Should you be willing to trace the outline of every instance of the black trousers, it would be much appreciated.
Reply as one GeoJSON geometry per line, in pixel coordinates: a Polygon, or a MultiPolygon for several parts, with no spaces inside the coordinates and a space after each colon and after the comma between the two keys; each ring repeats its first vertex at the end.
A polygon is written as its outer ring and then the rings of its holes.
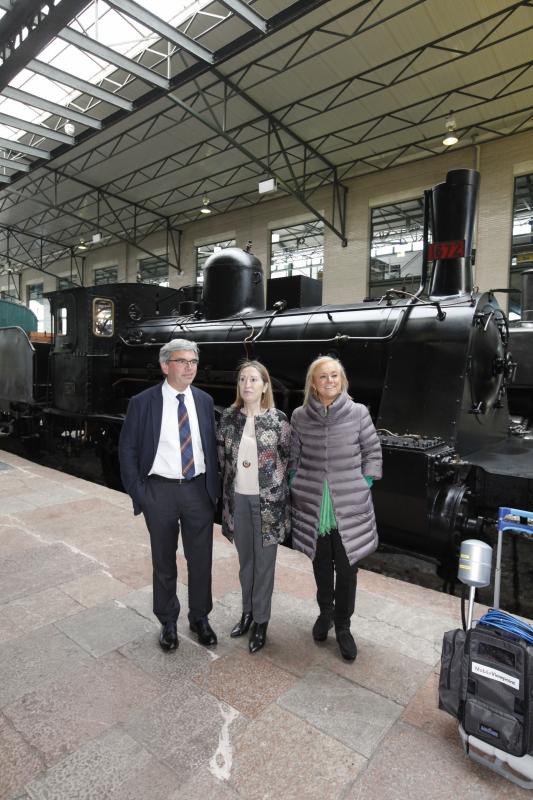
{"type": "Polygon", "coordinates": [[[176,593],[177,575],[176,557],[179,532],[181,527],[183,547],[188,569],[188,586],[189,620],[194,621],[208,615],[212,608],[211,581],[214,507],[205,487],[205,475],[201,475],[191,481],[181,483],[152,476],[148,477],[143,512],[150,535],[153,570],[153,611],[161,623],[176,620],[180,611],[180,604],[176,593]]]}
{"type": "Polygon", "coordinates": [[[337,529],[324,536],[318,536],[316,552],[313,562],[313,568],[317,589],[317,600],[321,614],[331,616],[334,620],[336,631],[350,627],[350,620],[354,612],[357,581],[357,565],[350,565],[340,536],[337,529]]]}

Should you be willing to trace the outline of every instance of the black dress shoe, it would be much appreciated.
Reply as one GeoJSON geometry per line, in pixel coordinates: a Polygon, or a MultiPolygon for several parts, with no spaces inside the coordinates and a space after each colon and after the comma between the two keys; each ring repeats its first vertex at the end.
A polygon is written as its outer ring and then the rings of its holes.
{"type": "Polygon", "coordinates": [[[246,633],[248,631],[253,620],[252,612],[246,612],[242,614],[240,621],[233,627],[230,633],[230,637],[234,638],[239,637],[246,633]]]}
{"type": "Polygon", "coordinates": [[[255,653],[264,647],[266,640],[266,634],[268,622],[263,623],[254,623],[249,642],[249,649],[250,653],[255,653]]]}
{"type": "Polygon", "coordinates": [[[354,639],[349,629],[343,629],[336,631],[336,638],[342,657],[348,661],[355,661],[357,654],[357,647],[354,639]]]}
{"type": "Polygon", "coordinates": [[[207,616],[193,622],[191,620],[189,626],[191,631],[197,634],[199,643],[205,646],[208,646],[217,644],[217,637],[210,625],[207,616]]]}
{"type": "Polygon", "coordinates": [[[325,641],[327,638],[329,630],[333,627],[333,621],[331,615],[320,614],[316,620],[313,627],[312,632],[313,639],[318,642],[325,641]]]}
{"type": "Polygon", "coordinates": [[[164,623],[161,630],[159,640],[160,645],[163,650],[168,651],[175,650],[179,644],[176,621],[169,621],[164,623]]]}

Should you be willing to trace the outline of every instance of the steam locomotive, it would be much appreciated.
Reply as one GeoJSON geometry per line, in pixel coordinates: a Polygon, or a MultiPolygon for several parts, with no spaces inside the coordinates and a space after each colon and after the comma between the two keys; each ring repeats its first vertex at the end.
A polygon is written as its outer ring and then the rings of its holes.
{"type": "Polygon", "coordinates": [[[203,293],[196,286],[177,290],[153,286],[123,284],[69,289],[48,293],[55,330],[48,351],[36,349],[20,328],[0,330],[0,365],[10,364],[8,376],[4,367],[0,378],[0,410],[4,431],[52,446],[97,446],[108,481],[117,480],[116,446],[129,397],[161,379],[157,352],[171,338],[191,339],[199,343],[201,358],[196,384],[210,392],[220,408],[233,402],[236,365],[247,356],[265,362],[272,376],[277,405],[289,413],[301,403],[306,367],[318,354],[332,354],[341,360],[347,371],[352,397],[368,406],[380,434],[384,457],[384,477],[373,489],[380,539],[395,547],[445,559],[465,536],[483,536],[497,515],[498,505],[533,508],[533,446],[526,421],[532,418],[532,369],[526,356],[528,335],[533,329],[533,317],[514,330],[492,292],[476,293],[472,278],[472,241],[479,176],[474,170],[455,170],[447,174],[446,181],[425,192],[424,271],[416,294],[391,289],[382,299],[354,304],[301,306],[287,301],[288,278],[269,282],[269,309],[265,309],[261,262],[248,251],[230,247],[212,256],[205,265],[203,293]],[[507,395],[518,370],[510,348],[510,338],[522,352],[519,421],[511,420],[507,395]]]}

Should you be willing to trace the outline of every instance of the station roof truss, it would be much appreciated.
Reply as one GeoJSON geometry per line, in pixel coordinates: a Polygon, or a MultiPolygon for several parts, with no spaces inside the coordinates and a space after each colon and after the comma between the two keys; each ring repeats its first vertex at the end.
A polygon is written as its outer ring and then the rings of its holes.
{"type": "Polygon", "coordinates": [[[346,180],[442,153],[446,119],[453,113],[460,148],[533,128],[533,74],[532,53],[533,1],[471,0],[467,3],[415,0],[181,0],[0,0],[0,199],[0,273],[32,267],[50,271],[61,257],[81,258],[86,249],[126,241],[151,256],[151,234],[166,232],[168,264],[180,272],[179,229],[200,218],[206,199],[213,214],[244,209],[286,194],[295,197],[310,220],[320,220],[328,232],[346,244],[346,180]],[[258,182],[275,178],[275,193],[258,194],[258,182]]]}

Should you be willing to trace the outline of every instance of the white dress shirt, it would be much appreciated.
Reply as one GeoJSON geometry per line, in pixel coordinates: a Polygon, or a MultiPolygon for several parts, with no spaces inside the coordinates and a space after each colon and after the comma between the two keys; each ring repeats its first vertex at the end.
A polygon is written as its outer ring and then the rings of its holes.
{"type": "MultiPolygon", "coordinates": [[[[156,474],[171,479],[183,479],[178,418],[178,406],[177,391],[165,380],[162,386],[163,404],[163,410],[160,436],[155,459],[149,474],[156,474]]],[[[194,400],[190,386],[183,392],[185,405],[188,413],[191,432],[195,470],[195,475],[205,472],[205,460],[201,440],[198,418],[194,400]]]]}

